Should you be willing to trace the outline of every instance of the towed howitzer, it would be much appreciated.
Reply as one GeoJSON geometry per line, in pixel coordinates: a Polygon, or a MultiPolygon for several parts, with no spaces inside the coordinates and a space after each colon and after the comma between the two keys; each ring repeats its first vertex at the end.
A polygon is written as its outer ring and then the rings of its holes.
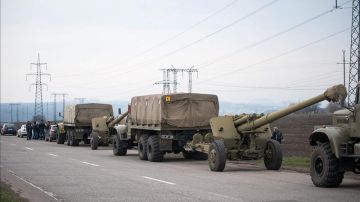
{"type": "Polygon", "coordinates": [[[109,142],[112,135],[116,133],[116,131],[114,128],[114,126],[122,121],[128,115],[128,111],[114,118],[113,116],[109,117],[106,116],[102,117],[97,117],[92,119],[92,133],[90,134],[91,138],[90,142],[91,148],[92,150],[96,150],[100,143],[101,145],[107,146],[109,142]]]}
{"type": "Polygon", "coordinates": [[[193,151],[198,151],[209,154],[208,155],[209,166],[212,171],[223,171],[226,163],[226,159],[233,160],[254,160],[264,158],[264,162],[267,169],[272,170],[276,170],[280,169],[282,162],[282,151],[280,145],[277,141],[271,139],[272,134],[270,127],[270,123],[285,116],[312,105],[325,100],[332,102],[337,102],[346,97],[346,88],[342,85],[337,85],[327,89],[324,93],[283,109],[266,115],[248,114],[243,114],[237,117],[227,116],[221,116],[210,119],[210,123],[212,132],[205,135],[197,134],[194,136],[193,141],[189,142],[186,148],[186,152],[193,151]]]}

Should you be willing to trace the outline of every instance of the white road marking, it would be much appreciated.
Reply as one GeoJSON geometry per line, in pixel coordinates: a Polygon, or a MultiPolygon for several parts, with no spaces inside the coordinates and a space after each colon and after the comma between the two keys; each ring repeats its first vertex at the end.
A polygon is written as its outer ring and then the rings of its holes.
{"type": "Polygon", "coordinates": [[[171,185],[176,185],[176,183],[166,181],[153,178],[145,176],[142,176],[143,178],[151,180],[160,182],[165,183],[171,185]]]}
{"type": "Polygon", "coordinates": [[[210,194],[220,197],[229,199],[238,201],[241,199],[237,198],[236,198],[229,196],[221,194],[214,193],[210,193],[210,194]]]}
{"type": "Polygon", "coordinates": [[[29,150],[34,150],[32,148],[26,147],[25,148],[29,150]]]}
{"type": "Polygon", "coordinates": [[[16,146],[16,144],[12,144],[14,143],[10,144],[12,146],[16,146]]]}
{"type": "Polygon", "coordinates": [[[96,164],[95,164],[83,161],[80,162],[82,163],[93,166],[97,167],[101,166],[96,164]]]}
{"type": "Polygon", "coordinates": [[[45,190],[38,186],[37,186],[30,182],[26,180],[15,174],[12,170],[8,170],[8,172],[17,178],[33,187],[39,190],[49,196],[57,201],[60,199],[56,198],[55,194],[51,192],[49,192],[45,190]]]}
{"type": "Polygon", "coordinates": [[[50,153],[46,153],[51,156],[57,157],[58,155],[50,153]]]}

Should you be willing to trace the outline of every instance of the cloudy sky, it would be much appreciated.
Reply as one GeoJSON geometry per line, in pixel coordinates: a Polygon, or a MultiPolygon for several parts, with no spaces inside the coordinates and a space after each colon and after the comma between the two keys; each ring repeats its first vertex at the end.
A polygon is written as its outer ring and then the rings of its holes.
{"type": "MultiPolygon", "coordinates": [[[[42,61],[48,64],[42,71],[52,74],[51,81],[44,76],[43,81],[48,83],[48,90],[43,91],[45,101],[50,99],[50,93],[69,93],[68,99],[80,97],[101,101],[118,100],[129,100],[132,96],[145,94],[162,93],[162,85],[152,85],[163,78],[160,68],[189,68],[193,66],[200,71],[193,76],[193,92],[218,94],[221,101],[240,102],[267,102],[282,103],[301,100],[323,92],[326,87],[343,82],[342,65],[335,64],[342,61],[342,49],[350,52],[351,0],[338,0],[343,9],[334,9],[335,0],[220,0],[151,0],[9,0],[1,0],[1,102],[25,102],[34,100],[34,87],[29,90],[29,85],[35,82],[35,77],[30,77],[26,80],[26,74],[36,71],[35,65],[30,70],[30,63],[37,61],[38,52],[42,61]]],[[[179,92],[187,92],[187,74],[179,74],[179,92]]]]}

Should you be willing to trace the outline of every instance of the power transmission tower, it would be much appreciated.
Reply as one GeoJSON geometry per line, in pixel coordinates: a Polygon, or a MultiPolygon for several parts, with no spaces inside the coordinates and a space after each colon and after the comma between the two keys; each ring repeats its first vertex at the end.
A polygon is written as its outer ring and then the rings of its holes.
{"type": "Polygon", "coordinates": [[[189,68],[174,68],[172,65],[172,68],[167,69],[168,71],[173,73],[173,90],[174,92],[172,93],[177,93],[177,86],[179,83],[177,81],[177,73],[179,72],[183,72],[181,73],[187,72],[188,74],[188,92],[191,93],[192,91],[192,73],[196,72],[197,73],[198,73],[198,69],[194,69],[193,67],[189,68]]]}
{"type": "Polygon", "coordinates": [[[57,115],[56,106],[57,99],[55,98],[58,96],[62,96],[63,108],[62,112],[62,116],[64,116],[65,104],[65,96],[69,94],[66,93],[52,93],[51,95],[55,96],[54,97],[53,106],[54,104],[54,121],[58,120],[56,119],[57,115]]]}
{"type": "Polygon", "coordinates": [[[84,100],[87,100],[87,98],[81,97],[77,98],[74,98],[74,99],[79,101],[80,104],[82,104],[86,101],[84,100]]]}
{"type": "Polygon", "coordinates": [[[359,46],[360,44],[359,40],[360,28],[359,21],[360,23],[360,10],[359,8],[360,0],[353,0],[352,7],[352,16],[351,37],[350,58],[349,78],[348,97],[348,103],[349,107],[353,106],[357,103],[359,103],[359,90],[357,87],[358,83],[360,80],[360,74],[359,70],[360,62],[359,58],[360,54],[359,52],[360,50],[359,46]]]}
{"type": "Polygon", "coordinates": [[[16,106],[16,121],[19,122],[19,108],[20,104],[10,104],[11,110],[11,122],[13,122],[13,106],[16,106]]]}
{"type": "Polygon", "coordinates": [[[49,76],[51,81],[51,75],[47,73],[43,73],[42,70],[42,66],[45,65],[47,70],[47,63],[41,63],[40,60],[40,55],[38,52],[38,59],[36,63],[30,63],[30,67],[32,67],[32,65],[36,65],[36,73],[29,73],[25,76],[27,80],[27,76],[36,76],[36,82],[30,85],[30,87],[34,85],[36,86],[35,97],[35,104],[34,119],[42,119],[44,118],[43,109],[43,98],[42,87],[47,85],[46,83],[42,82],[42,76],[49,76]]]}

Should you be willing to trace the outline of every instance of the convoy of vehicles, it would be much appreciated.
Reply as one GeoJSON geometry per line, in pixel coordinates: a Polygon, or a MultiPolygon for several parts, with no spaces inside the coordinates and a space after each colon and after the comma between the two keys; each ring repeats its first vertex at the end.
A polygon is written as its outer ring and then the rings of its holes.
{"type": "MultiPolygon", "coordinates": [[[[265,167],[270,170],[279,170],[282,163],[282,151],[279,143],[271,139],[271,131],[269,123],[282,117],[309,106],[325,100],[335,102],[344,100],[346,96],[346,88],[342,85],[337,85],[327,89],[324,93],[289,107],[266,115],[260,114],[243,114],[235,116],[218,116],[219,110],[218,96],[209,94],[185,93],[169,94],[165,95],[159,94],[133,97],[127,111],[117,117],[113,117],[113,109],[111,105],[105,104],[79,104],[65,107],[64,121],[55,125],[51,125],[45,137],[46,141],[56,140],[57,144],[62,144],[66,141],[68,145],[78,146],[80,141],[91,145],[91,149],[96,149],[100,145],[107,146],[112,138],[113,155],[126,155],[128,149],[137,148],[139,159],[155,162],[162,161],[166,153],[181,153],[186,158],[208,160],[211,171],[223,171],[227,160],[254,160],[263,158],[265,167]]],[[[310,145],[315,146],[311,159],[310,173],[314,185],[321,187],[335,187],[341,184],[345,170],[360,174],[360,94],[357,99],[355,106],[337,111],[333,115],[333,126],[325,126],[316,129],[309,137],[310,145]]],[[[22,125],[20,129],[16,132],[14,124],[5,123],[1,130],[1,134],[16,134],[20,137],[26,136],[26,125],[22,125]]]]}

